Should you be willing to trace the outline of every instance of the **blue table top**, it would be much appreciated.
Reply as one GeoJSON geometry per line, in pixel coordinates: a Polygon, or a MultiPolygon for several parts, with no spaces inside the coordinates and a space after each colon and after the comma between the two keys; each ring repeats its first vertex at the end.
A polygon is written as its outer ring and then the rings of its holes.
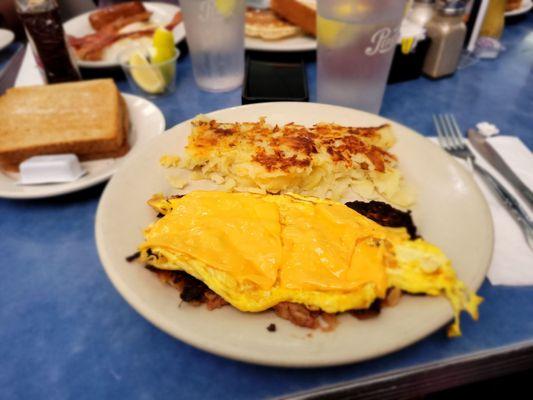
{"type": "MultiPolygon", "coordinates": [[[[374,360],[354,365],[319,369],[282,369],[256,366],[224,359],[193,348],[163,333],[142,318],[115,291],[101,267],[94,241],[94,216],[104,184],[84,191],[56,198],[31,201],[0,200],[0,241],[3,245],[1,270],[5,277],[0,282],[0,398],[5,399],[69,398],[84,399],[107,398],[119,399],[206,398],[235,399],[260,398],[287,395],[293,392],[477,353],[527,341],[533,343],[533,287],[501,287],[485,282],[479,293],[486,299],[481,308],[481,319],[473,323],[467,316],[463,320],[463,337],[451,340],[441,331],[399,352],[374,360]]],[[[517,135],[532,149],[531,112],[533,108],[533,13],[520,23],[507,28],[502,40],[507,49],[497,60],[481,61],[445,80],[431,81],[425,78],[388,86],[381,114],[427,135],[434,135],[430,114],[441,112],[454,112],[464,129],[484,119],[494,123],[505,133],[517,135]]],[[[201,113],[240,104],[240,91],[222,94],[205,94],[194,86],[189,57],[180,60],[177,92],[172,97],[155,101],[166,115],[168,127],[201,113]]],[[[308,65],[311,100],[315,100],[315,64],[308,65]]],[[[8,58],[0,52],[0,66],[8,58]]],[[[122,89],[128,90],[125,82],[118,82],[122,89]]]]}

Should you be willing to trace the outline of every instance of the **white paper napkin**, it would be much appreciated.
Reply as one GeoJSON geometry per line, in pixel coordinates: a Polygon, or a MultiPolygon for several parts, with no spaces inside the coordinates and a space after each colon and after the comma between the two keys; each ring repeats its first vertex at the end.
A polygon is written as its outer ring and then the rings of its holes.
{"type": "Polygon", "coordinates": [[[40,73],[36,60],[29,46],[28,45],[25,51],[25,55],[17,76],[14,87],[40,85],[44,84],[44,80],[40,73]]]}
{"type": "MultiPolygon", "coordinates": [[[[528,246],[521,229],[506,209],[500,202],[498,198],[479,176],[475,173],[475,178],[485,196],[490,207],[494,223],[495,244],[492,262],[488,274],[489,281],[494,285],[507,285],[512,286],[533,285],[533,252],[528,246]]],[[[494,148],[523,182],[531,188],[533,187],[533,155],[519,138],[512,136],[497,136],[487,139],[494,148]]],[[[518,195],[512,186],[478,154],[475,160],[496,176],[499,180],[518,200],[531,217],[533,213],[518,195]]]]}

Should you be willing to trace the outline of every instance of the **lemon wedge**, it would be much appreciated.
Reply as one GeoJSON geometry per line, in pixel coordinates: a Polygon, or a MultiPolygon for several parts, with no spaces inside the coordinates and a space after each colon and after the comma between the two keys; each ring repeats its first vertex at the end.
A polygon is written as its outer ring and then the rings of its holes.
{"type": "Polygon", "coordinates": [[[226,17],[230,17],[233,12],[237,3],[237,0],[215,0],[215,6],[217,10],[222,16],[226,17]]]}
{"type": "Polygon", "coordinates": [[[335,47],[339,45],[339,43],[344,23],[336,21],[327,19],[319,15],[317,18],[317,25],[318,39],[320,43],[325,45],[328,47],[335,47]]]}
{"type": "Polygon", "coordinates": [[[352,41],[356,33],[357,26],[339,21],[327,19],[319,15],[317,17],[317,38],[320,43],[328,47],[333,48],[343,47],[352,41]]]}
{"type": "Polygon", "coordinates": [[[345,17],[351,15],[352,15],[356,6],[354,4],[350,3],[343,3],[336,5],[334,8],[334,13],[337,15],[341,17],[345,17]]]}
{"type": "MultiPolygon", "coordinates": [[[[153,46],[150,57],[152,64],[159,64],[164,63],[172,59],[176,55],[177,51],[174,42],[174,36],[170,31],[162,27],[156,28],[153,38],[153,46]]],[[[166,63],[168,64],[158,66],[159,69],[166,83],[169,84],[175,75],[175,64],[171,63],[166,63]]]]}
{"type": "Polygon", "coordinates": [[[158,68],[151,65],[142,53],[138,52],[134,52],[130,57],[129,62],[131,69],[131,74],[133,79],[139,86],[141,88],[148,93],[154,94],[163,92],[165,88],[165,80],[161,72],[158,68]]]}
{"type": "Polygon", "coordinates": [[[155,51],[151,58],[153,63],[159,63],[167,61],[171,59],[176,54],[176,50],[174,42],[174,37],[172,33],[168,30],[162,27],[158,27],[155,32],[153,38],[153,47],[155,51]]]}
{"type": "Polygon", "coordinates": [[[350,0],[343,3],[338,4],[333,7],[333,14],[338,18],[348,18],[351,16],[358,16],[360,17],[367,14],[371,12],[374,6],[371,4],[367,4],[363,2],[355,2],[350,0]]]}

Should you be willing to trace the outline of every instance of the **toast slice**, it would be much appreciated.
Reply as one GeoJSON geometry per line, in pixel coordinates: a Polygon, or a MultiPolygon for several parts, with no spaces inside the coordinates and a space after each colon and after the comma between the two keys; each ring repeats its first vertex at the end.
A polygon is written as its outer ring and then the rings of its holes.
{"type": "Polygon", "coordinates": [[[99,154],[112,154],[124,148],[128,133],[127,111],[122,98],[112,79],[102,79],[89,81],[42,86],[13,88],[0,98],[0,163],[10,165],[17,164],[34,155],[61,153],[75,153],[82,159],[98,157],[99,154]]]}
{"type": "Polygon", "coordinates": [[[271,9],[277,14],[291,23],[301,28],[303,32],[316,37],[316,0],[271,0],[271,9]]]}
{"type": "Polygon", "coordinates": [[[85,161],[101,159],[110,158],[116,158],[124,156],[130,149],[129,137],[128,134],[130,130],[130,124],[129,115],[127,111],[127,106],[122,96],[120,96],[121,112],[122,121],[123,125],[122,130],[122,143],[120,147],[111,151],[98,153],[86,154],[80,154],[80,161],[85,161]]]}

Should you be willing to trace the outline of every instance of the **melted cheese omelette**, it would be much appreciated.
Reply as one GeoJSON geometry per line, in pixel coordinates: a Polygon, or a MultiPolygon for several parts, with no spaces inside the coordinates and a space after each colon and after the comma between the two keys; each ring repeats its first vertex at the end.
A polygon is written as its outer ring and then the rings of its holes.
{"type": "Polygon", "coordinates": [[[173,162],[172,157],[164,156],[160,163],[166,167],[181,167],[193,172],[191,179],[208,179],[220,185],[220,190],[230,191],[264,193],[293,193],[337,200],[349,194],[365,200],[380,200],[407,208],[413,201],[413,194],[406,186],[395,156],[388,151],[396,141],[389,124],[376,127],[352,127],[323,122],[309,127],[293,123],[273,126],[265,122],[265,118],[260,118],[258,122],[236,122],[226,123],[199,117],[192,123],[192,131],[189,136],[184,159],[173,162]]]}
{"type": "Polygon", "coordinates": [[[388,289],[394,287],[406,292],[448,297],[454,311],[455,319],[449,330],[450,336],[460,335],[459,314],[464,309],[476,320],[481,298],[469,291],[456,276],[449,260],[439,248],[421,239],[411,240],[405,228],[385,228],[340,203],[292,194],[276,195],[195,191],[182,197],[166,198],[157,194],[147,203],[164,216],[145,229],[145,241],[139,246],[141,261],[162,270],[181,270],[204,282],[208,287],[237,309],[246,312],[259,312],[270,308],[281,302],[297,303],[329,313],[368,308],[375,300],[385,298],[388,289]]]}

